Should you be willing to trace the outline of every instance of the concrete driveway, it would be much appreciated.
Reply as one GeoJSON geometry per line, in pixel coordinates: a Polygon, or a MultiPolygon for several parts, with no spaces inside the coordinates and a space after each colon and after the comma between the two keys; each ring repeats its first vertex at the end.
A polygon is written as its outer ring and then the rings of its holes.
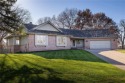
{"type": "Polygon", "coordinates": [[[108,61],[107,62],[112,64],[117,67],[123,70],[125,70],[125,54],[118,52],[114,50],[86,50],[88,51],[100,58],[104,60],[104,61],[108,61]]]}

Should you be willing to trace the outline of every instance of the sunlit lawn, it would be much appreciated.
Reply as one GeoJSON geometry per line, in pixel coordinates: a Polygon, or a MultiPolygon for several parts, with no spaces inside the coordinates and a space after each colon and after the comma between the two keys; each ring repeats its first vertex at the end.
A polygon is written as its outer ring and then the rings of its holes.
{"type": "Polygon", "coordinates": [[[40,52],[16,54],[1,54],[0,57],[0,83],[125,83],[125,71],[119,69],[103,61],[92,54],[88,52],[81,50],[63,50],[59,51],[54,51],[40,52]]]}
{"type": "Polygon", "coordinates": [[[125,49],[118,49],[117,51],[125,54],[125,49]]]}

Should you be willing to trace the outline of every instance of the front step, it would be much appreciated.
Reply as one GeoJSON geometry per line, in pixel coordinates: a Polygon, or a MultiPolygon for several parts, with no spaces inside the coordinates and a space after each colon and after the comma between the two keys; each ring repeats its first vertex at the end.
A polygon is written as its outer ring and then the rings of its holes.
{"type": "Polygon", "coordinates": [[[73,49],[85,49],[83,48],[70,48],[73,49]]]}

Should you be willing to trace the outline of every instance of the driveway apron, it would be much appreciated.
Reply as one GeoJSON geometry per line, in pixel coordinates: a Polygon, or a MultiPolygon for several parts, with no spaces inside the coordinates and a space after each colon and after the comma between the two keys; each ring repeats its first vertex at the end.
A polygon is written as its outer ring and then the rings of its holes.
{"type": "Polygon", "coordinates": [[[112,64],[117,67],[123,70],[125,70],[125,54],[118,52],[114,50],[86,50],[88,51],[100,58],[107,62],[112,64]]]}

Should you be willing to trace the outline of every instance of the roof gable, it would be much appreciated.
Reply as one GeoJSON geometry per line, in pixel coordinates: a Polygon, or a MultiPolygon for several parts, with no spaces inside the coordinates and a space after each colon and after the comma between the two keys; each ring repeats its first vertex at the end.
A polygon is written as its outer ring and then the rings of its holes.
{"type": "Polygon", "coordinates": [[[45,22],[47,23],[43,23],[39,25],[32,29],[35,30],[39,30],[52,31],[61,32],[61,30],[59,29],[54,25],[50,22],[45,22]]]}

